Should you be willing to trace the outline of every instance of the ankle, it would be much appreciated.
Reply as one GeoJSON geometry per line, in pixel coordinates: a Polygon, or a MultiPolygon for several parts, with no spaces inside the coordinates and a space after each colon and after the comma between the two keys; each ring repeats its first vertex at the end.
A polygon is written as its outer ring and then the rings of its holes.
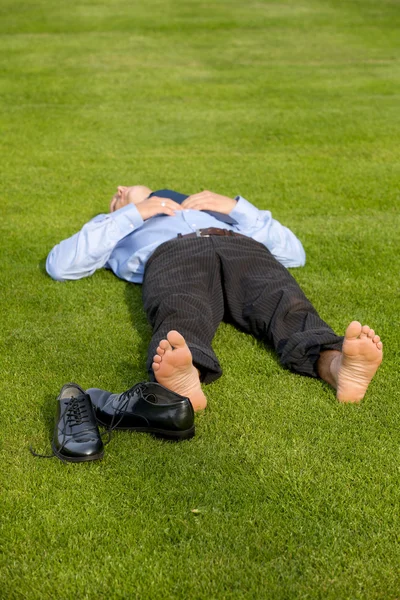
{"type": "Polygon", "coordinates": [[[341,359],[341,352],[334,350],[327,350],[321,352],[319,358],[317,362],[317,371],[320,378],[336,389],[337,388],[338,376],[339,367],[341,359]]]}

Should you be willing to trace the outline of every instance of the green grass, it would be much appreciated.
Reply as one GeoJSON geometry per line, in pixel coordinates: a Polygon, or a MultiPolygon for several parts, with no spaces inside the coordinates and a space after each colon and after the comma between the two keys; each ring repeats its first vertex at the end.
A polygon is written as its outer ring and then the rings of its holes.
{"type": "Polygon", "coordinates": [[[191,598],[342,599],[397,599],[400,593],[399,510],[399,282],[400,72],[399,47],[400,5],[394,0],[296,0],[277,1],[125,0],[3,1],[0,8],[1,196],[1,353],[0,454],[1,460],[0,597],[6,599],[191,598]],[[305,244],[307,267],[292,272],[322,315],[340,334],[352,318],[372,325],[385,341],[385,361],[361,406],[340,406],[328,385],[284,371],[268,348],[223,323],[213,343],[225,376],[206,390],[210,407],[196,418],[197,434],[192,441],[172,445],[141,434],[115,433],[103,461],[78,466],[33,458],[27,446],[48,452],[53,426],[55,399],[65,381],[120,391],[147,377],[144,365],[150,333],[141,305],[141,290],[104,271],[80,282],[56,283],[44,273],[44,260],[51,247],[106,207],[117,183],[192,191],[208,188],[229,195],[240,193],[293,229],[305,244]]]}

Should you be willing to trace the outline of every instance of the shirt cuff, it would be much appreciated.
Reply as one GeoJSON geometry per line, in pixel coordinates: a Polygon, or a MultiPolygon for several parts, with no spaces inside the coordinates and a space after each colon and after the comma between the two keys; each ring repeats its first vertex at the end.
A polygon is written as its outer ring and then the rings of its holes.
{"type": "Polygon", "coordinates": [[[144,222],[140,214],[135,205],[129,204],[112,213],[111,217],[116,224],[123,235],[124,236],[136,229],[142,226],[144,222]]]}
{"type": "Polygon", "coordinates": [[[246,224],[246,226],[250,226],[254,225],[259,217],[259,210],[253,205],[241,196],[239,195],[235,197],[236,205],[233,209],[228,215],[238,221],[238,223],[246,224]]]}

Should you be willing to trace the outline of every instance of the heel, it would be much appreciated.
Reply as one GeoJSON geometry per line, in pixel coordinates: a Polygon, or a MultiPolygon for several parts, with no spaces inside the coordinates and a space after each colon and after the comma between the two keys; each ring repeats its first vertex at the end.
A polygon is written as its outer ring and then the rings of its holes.
{"type": "Polygon", "coordinates": [[[152,431],[153,435],[160,438],[165,439],[172,441],[180,441],[190,439],[195,436],[195,428],[194,424],[191,428],[183,431],[178,431],[156,430],[152,431]]]}

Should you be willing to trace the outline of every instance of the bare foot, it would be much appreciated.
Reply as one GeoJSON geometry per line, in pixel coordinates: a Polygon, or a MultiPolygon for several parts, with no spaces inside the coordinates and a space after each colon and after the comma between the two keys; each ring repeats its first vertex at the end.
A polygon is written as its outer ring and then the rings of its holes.
{"type": "Polygon", "coordinates": [[[179,332],[172,330],[167,335],[167,339],[161,340],[157,349],[157,353],[153,358],[152,368],[157,382],[169,389],[181,395],[189,398],[195,411],[198,411],[206,408],[207,402],[206,398],[201,388],[199,374],[192,361],[192,355],[183,337],[179,332]]]}
{"type": "Polygon", "coordinates": [[[382,360],[382,343],[379,336],[367,325],[362,326],[359,322],[353,320],[347,328],[343,344],[342,353],[337,355],[332,361],[330,367],[331,373],[336,383],[337,393],[337,400],[344,402],[359,402],[364,396],[369,384],[376,372],[382,360]]]}

